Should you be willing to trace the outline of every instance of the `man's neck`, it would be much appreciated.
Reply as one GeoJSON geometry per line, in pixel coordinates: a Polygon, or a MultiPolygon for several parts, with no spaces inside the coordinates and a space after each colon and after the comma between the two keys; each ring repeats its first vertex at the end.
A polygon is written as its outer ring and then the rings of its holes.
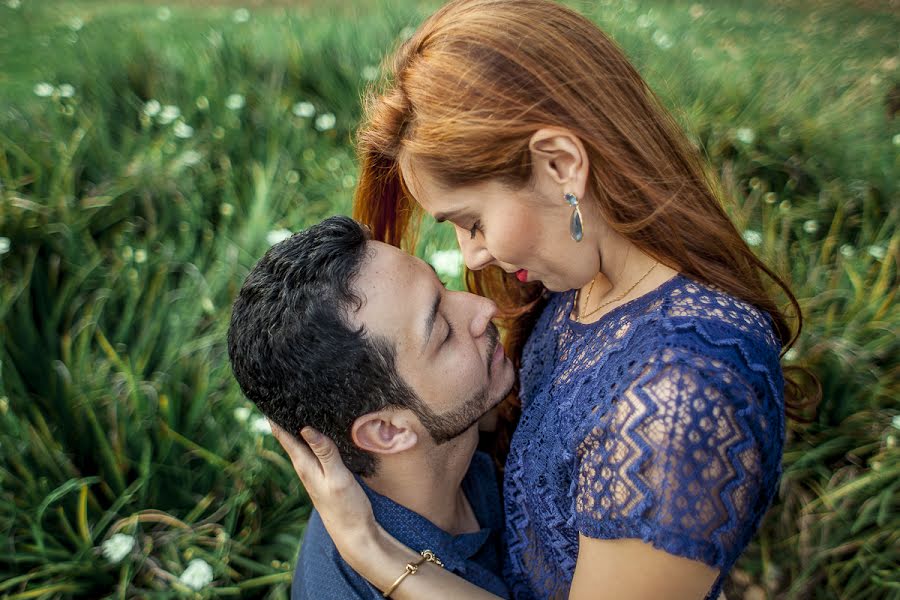
{"type": "Polygon", "coordinates": [[[385,457],[379,461],[377,472],[374,476],[364,478],[365,483],[376,492],[424,517],[446,532],[455,535],[478,530],[479,525],[472,509],[462,491],[461,484],[469,468],[477,439],[476,431],[474,444],[463,439],[459,444],[451,442],[439,448],[443,451],[426,455],[418,451],[385,457]]]}

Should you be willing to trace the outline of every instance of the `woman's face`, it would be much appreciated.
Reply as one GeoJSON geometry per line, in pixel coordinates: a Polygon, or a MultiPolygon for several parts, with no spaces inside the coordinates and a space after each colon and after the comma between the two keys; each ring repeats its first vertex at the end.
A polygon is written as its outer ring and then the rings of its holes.
{"type": "Polygon", "coordinates": [[[550,291],[563,291],[583,286],[597,274],[599,267],[596,232],[587,224],[594,220],[587,213],[586,202],[581,205],[583,218],[587,221],[584,239],[576,243],[569,234],[569,223],[573,209],[564,202],[564,192],[557,183],[538,176],[529,185],[517,190],[494,180],[452,189],[445,188],[428,170],[407,162],[400,166],[408,188],[422,208],[439,221],[448,221],[454,225],[459,245],[467,267],[472,270],[479,270],[493,264],[525,281],[540,281],[550,291]]]}

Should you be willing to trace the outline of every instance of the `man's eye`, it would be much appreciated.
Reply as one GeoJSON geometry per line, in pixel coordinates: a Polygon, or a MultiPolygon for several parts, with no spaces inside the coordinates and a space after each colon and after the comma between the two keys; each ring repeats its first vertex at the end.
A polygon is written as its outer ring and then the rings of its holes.
{"type": "Polygon", "coordinates": [[[474,239],[477,233],[477,232],[481,230],[481,226],[480,221],[475,221],[475,222],[469,230],[470,235],[471,239],[474,239]]]}
{"type": "Polygon", "coordinates": [[[450,340],[454,332],[451,324],[448,320],[447,323],[447,334],[442,343],[445,343],[450,340]]]}

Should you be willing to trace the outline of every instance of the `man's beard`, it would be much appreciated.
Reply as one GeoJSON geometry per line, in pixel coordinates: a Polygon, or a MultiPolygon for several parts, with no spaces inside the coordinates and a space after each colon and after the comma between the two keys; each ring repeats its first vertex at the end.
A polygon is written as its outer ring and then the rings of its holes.
{"type": "Polygon", "coordinates": [[[489,323],[487,334],[489,336],[488,345],[487,383],[483,388],[475,392],[463,405],[447,414],[441,415],[436,414],[426,405],[419,400],[411,407],[438,446],[454,439],[465,432],[473,425],[504,396],[508,393],[508,389],[503,391],[499,398],[493,398],[489,396],[490,385],[493,379],[493,358],[496,347],[500,342],[499,332],[493,323],[489,323]]]}

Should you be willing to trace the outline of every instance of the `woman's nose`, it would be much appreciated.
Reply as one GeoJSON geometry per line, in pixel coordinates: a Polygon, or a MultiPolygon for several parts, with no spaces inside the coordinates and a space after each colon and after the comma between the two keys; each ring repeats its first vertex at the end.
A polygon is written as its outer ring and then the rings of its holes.
{"type": "Polygon", "coordinates": [[[493,258],[486,248],[480,235],[472,238],[470,232],[458,227],[456,229],[457,240],[465,263],[468,269],[473,270],[480,270],[491,264],[493,258]]]}

